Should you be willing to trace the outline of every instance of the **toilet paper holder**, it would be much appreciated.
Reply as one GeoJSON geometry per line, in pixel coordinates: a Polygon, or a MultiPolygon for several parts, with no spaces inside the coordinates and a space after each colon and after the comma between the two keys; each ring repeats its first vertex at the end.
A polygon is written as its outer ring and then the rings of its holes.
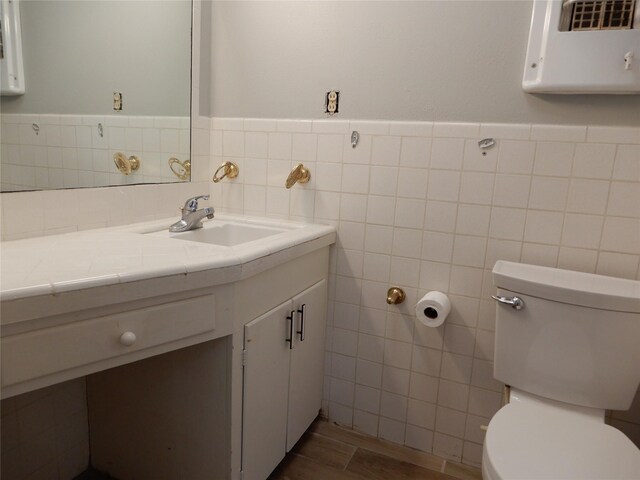
{"type": "Polygon", "coordinates": [[[392,287],[388,289],[387,296],[387,303],[391,305],[391,304],[395,305],[403,303],[406,298],[405,292],[399,287],[392,287]]]}

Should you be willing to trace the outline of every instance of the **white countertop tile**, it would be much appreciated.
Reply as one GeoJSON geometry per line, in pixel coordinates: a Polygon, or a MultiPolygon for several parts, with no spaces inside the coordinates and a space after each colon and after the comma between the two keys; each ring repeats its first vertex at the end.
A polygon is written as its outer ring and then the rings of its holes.
{"type": "Polygon", "coordinates": [[[268,238],[249,242],[232,247],[227,247],[191,241],[172,239],[167,230],[175,218],[116,227],[4,242],[0,244],[2,256],[1,270],[0,299],[6,301],[45,295],[52,295],[83,289],[198,272],[211,272],[206,278],[213,284],[236,281],[335,241],[335,229],[331,226],[290,222],[263,218],[228,215],[219,215],[207,223],[212,228],[216,222],[245,223],[287,230],[268,238]]]}

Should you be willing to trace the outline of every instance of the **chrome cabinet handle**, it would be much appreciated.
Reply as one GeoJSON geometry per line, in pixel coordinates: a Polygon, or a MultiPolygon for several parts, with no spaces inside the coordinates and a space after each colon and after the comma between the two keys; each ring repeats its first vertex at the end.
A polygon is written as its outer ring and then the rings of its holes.
{"type": "Polygon", "coordinates": [[[300,309],[297,310],[300,315],[300,329],[296,333],[300,335],[300,341],[304,341],[305,337],[305,333],[304,322],[305,318],[306,304],[303,304],[300,309]]]}
{"type": "Polygon", "coordinates": [[[521,310],[524,306],[524,301],[520,298],[516,296],[512,297],[506,297],[502,296],[492,295],[492,298],[500,303],[504,304],[509,305],[516,310],[521,310]]]}
{"type": "Polygon", "coordinates": [[[295,317],[295,310],[290,311],[290,315],[285,318],[290,321],[289,330],[289,338],[286,339],[286,342],[289,343],[289,349],[293,348],[294,327],[295,317]]]}

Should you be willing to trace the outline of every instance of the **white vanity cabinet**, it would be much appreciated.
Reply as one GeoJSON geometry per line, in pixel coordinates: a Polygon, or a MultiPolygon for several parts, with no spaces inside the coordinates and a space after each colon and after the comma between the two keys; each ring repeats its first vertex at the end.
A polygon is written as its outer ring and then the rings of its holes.
{"type": "Polygon", "coordinates": [[[264,480],[273,470],[295,444],[319,413],[322,398],[327,281],[323,279],[294,297],[245,325],[244,332],[244,379],[242,453],[243,480],[264,480]]]}

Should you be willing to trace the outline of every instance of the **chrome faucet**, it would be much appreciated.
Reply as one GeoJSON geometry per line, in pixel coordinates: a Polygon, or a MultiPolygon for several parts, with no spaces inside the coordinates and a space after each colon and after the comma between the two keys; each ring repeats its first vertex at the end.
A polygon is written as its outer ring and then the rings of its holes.
{"type": "Polygon", "coordinates": [[[214,207],[208,207],[198,210],[198,200],[202,199],[206,200],[210,199],[209,195],[201,195],[187,199],[182,209],[182,219],[171,225],[169,229],[170,232],[183,232],[204,227],[201,220],[206,217],[210,219],[214,217],[214,207]]]}

